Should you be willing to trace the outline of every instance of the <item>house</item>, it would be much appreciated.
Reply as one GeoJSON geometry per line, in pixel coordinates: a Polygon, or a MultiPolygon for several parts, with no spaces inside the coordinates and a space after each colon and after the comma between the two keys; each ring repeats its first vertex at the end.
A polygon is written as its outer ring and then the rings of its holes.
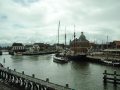
{"type": "Polygon", "coordinates": [[[26,52],[33,52],[33,45],[29,44],[31,45],[25,45],[25,48],[26,52]]]}
{"type": "Polygon", "coordinates": [[[113,41],[111,46],[114,48],[119,48],[120,50],[120,41],[116,41],[118,40],[114,41],[113,41]]]}
{"type": "Polygon", "coordinates": [[[21,43],[13,43],[11,49],[12,52],[25,52],[25,48],[23,44],[21,43]]]}

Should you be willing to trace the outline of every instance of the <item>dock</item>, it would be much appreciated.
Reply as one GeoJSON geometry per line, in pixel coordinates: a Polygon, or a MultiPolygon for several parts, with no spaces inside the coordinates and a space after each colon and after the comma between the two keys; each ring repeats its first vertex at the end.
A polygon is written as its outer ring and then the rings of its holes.
{"type": "Polygon", "coordinates": [[[110,57],[110,55],[107,59],[105,56],[99,56],[96,55],[92,56],[87,56],[87,61],[90,62],[101,64],[107,65],[120,67],[120,59],[115,57],[110,57]]]}
{"type": "Polygon", "coordinates": [[[108,73],[106,69],[103,74],[104,76],[103,75],[103,80],[104,84],[111,83],[115,85],[120,84],[120,74],[117,74],[117,72],[115,70],[114,73],[108,73]]]}
{"type": "Polygon", "coordinates": [[[67,84],[64,86],[52,83],[49,81],[49,78],[46,78],[46,80],[42,80],[37,78],[36,79],[34,73],[32,76],[26,75],[24,74],[24,70],[22,73],[18,72],[17,73],[15,69],[13,70],[9,69],[9,67],[5,68],[4,67],[0,67],[0,79],[8,83],[12,86],[20,89],[21,90],[73,90],[71,87],[70,89],[68,84],[67,84]]]}

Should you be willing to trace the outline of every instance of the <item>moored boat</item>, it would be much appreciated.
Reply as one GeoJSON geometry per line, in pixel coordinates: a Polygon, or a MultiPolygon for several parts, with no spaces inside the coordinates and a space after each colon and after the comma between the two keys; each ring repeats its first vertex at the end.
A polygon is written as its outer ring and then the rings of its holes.
{"type": "Polygon", "coordinates": [[[101,62],[106,65],[115,66],[120,66],[120,61],[116,60],[105,59],[101,59],[101,62]]]}
{"type": "Polygon", "coordinates": [[[67,57],[63,56],[55,56],[57,55],[53,56],[53,61],[59,63],[67,63],[68,61],[67,57]]]}

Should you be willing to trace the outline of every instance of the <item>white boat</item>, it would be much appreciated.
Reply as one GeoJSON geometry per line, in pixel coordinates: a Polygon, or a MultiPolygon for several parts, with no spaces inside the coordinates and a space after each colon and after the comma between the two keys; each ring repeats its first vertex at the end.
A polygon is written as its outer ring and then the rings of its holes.
{"type": "Polygon", "coordinates": [[[14,55],[18,55],[19,56],[23,55],[22,52],[17,52],[15,53],[14,51],[14,55]]]}
{"type": "Polygon", "coordinates": [[[120,61],[116,61],[107,59],[101,59],[102,63],[103,63],[107,65],[116,66],[120,66],[120,61]]]}
{"type": "Polygon", "coordinates": [[[67,63],[68,61],[68,59],[66,57],[62,56],[55,56],[57,55],[53,56],[53,60],[54,62],[63,63],[67,63]]]}
{"type": "MultiPolygon", "coordinates": [[[[66,56],[66,46],[65,49],[65,53],[63,54],[62,52],[62,56],[60,53],[54,55],[53,58],[53,62],[63,63],[67,63],[68,62],[68,58],[66,56]]],[[[60,22],[59,20],[58,31],[58,46],[59,44],[59,30],[60,26],[60,22]]],[[[65,47],[66,45],[66,26],[65,28],[65,47]]]]}

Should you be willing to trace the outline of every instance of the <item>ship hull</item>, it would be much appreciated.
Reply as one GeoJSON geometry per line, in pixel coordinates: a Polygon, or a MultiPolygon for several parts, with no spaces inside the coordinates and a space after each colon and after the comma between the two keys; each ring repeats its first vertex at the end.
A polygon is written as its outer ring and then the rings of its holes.
{"type": "Polygon", "coordinates": [[[86,55],[69,55],[66,57],[70,60],[75,61],[84,61],[86,59],[86,55]]]}

